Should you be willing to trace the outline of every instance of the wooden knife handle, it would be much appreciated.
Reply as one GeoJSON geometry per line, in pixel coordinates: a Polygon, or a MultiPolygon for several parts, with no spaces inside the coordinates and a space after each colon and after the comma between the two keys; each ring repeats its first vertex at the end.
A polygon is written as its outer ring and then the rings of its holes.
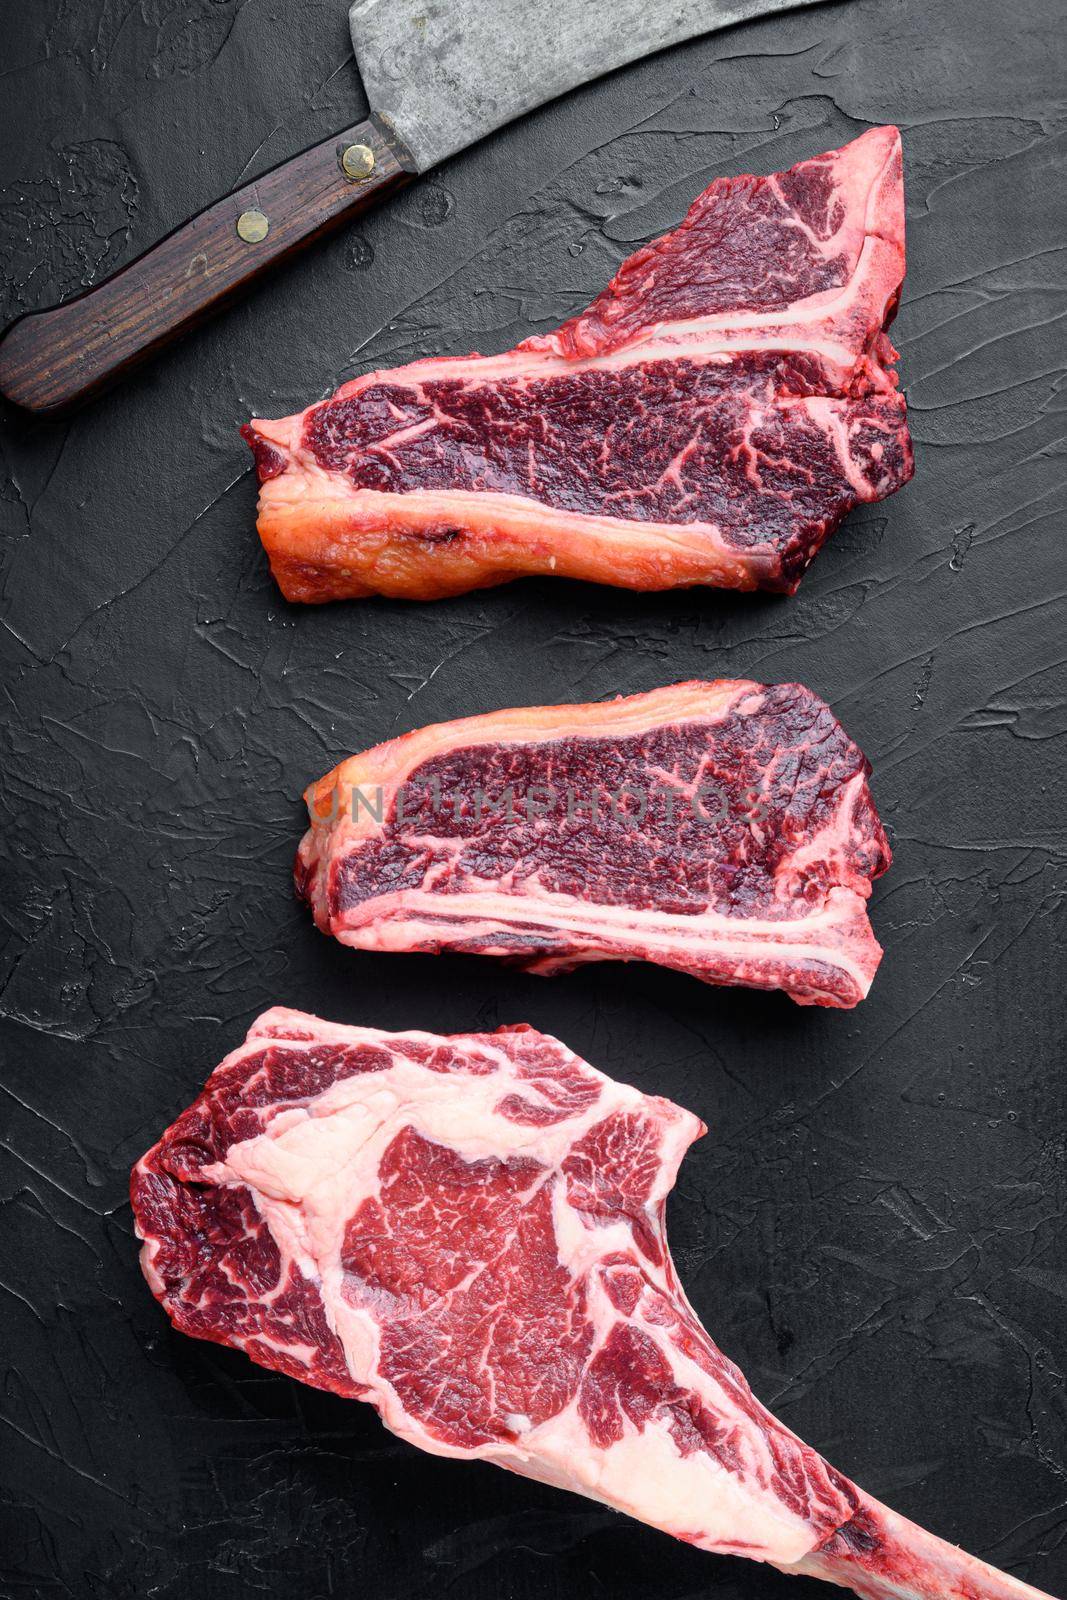
{"type": "Polygon", "coordinates": [[[60,411],[108,386],[171,340],[224,305],[241,289],[315,238],[402,186],[415,175],[411,162],[373,117],[289,160],[204,210],[101,284],[55,308],[21,317],[0,338],[0,394],[38,414],[60,411]]]}

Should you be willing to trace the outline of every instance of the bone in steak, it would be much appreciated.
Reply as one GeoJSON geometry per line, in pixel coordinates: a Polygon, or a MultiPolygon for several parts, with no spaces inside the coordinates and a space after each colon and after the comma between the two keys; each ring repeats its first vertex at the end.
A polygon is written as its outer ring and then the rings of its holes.
{"type": "Polygon", "coordinates": [[[696,201],[680,227],[634,254],[587,310],[550,334],[531,337],[504,355],[427,359],[357,377],[328,400],[279,421],[254,420],[242,430],[255,454],[260,482],[259,531],[276,579],[289,599],[312,602],[378,593],[426,600],[534,573],[552,573],[644,590],[703,584],[793,591],[813,556],[855,503],[883,499],[911,477],[912,455],[886,327],[895,311],[905,270],[901,149],[897,129],[881,126],[843,147],[771,176],[716,180],[696,201]]]}
{"type": "Polygon", "coordinates": [[[501,957],[545,975],[599,959],[645,959],[693,974],[709,983],[785,989],[798,1003],[850,1007],[866,995],[882,953],[866,916],[871,881],[889,866],[890,851],[867,786],[869,764],[824,703],[803,686],[726,681],[688,683],[606,703],[512,710],[423,728],[344,762],[306,792],[311,825],[298,850],[295,879],[320,928],[357,949],[476,953],[501,957]]]}
{"type": "Polygon", "coordinates": [[[664,1205],[686,1147],[704,1130],[696,1117],[667,1101],[611,1081],[553,1039],[525,1027],[451,1037],[336,1026],[280,1008],[267,1012],[213,1074],[204,1092],[134,1169],[131,1193],[145,1276],[178,1330],[242,1349],[257,1362],[324,1389],[371,1402],[394,1433],[434,1454],[492,1461],[522,1474],[591,1496],[709,1551],[742,1554],[792,1572],[824,1577],[876,1600],[1032,1600],[1037,1592],[942,1542],[866,1496],[765,1410],[698,1322],[681,1289],[665,1240],[664,1205]]]}

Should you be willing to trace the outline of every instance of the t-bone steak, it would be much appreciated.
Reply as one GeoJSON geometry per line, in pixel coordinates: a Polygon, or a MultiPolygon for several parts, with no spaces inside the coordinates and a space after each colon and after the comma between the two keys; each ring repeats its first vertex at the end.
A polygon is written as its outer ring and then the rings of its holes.
{"type": "Polygon", "coordinates": [[[699,584],[793,592],[811,558],[855,504],[884,499],[910,478],[914,463],[886,328],[896,309],[905,268],[901,146],[896,128],[879,126],[846,146],[774,175],[717,180],[696,200],[681,226],[632,255],[588,309],[550,334],[533,336],[502,355],[423,359],[346,382],[332,398],[279,421],[253,420],[242,429],[256,456],[260,486],[258,528],[276,579],[289,599],[313,602],[375,593],[428,600],[536,572],[652,590],[699,584]]]}
{"type": "Polygon", "coordinates": [[[704,1128],[687,1110],[608,1079],[555,1040],[524,1026],[451,1037],[337,1026],[281,1008],[267,1012],[213,1074],[204,1092],[133,1170],[132,1201],[146,1279],[179,1330],[241,1349],[260,1364],[338,1394],[369,1401],[398,1436],[436,1455],[493,1461],[515,1472],[586,1494],[709,1551],[742,1554],[790,1572],[824,1577],[877,1600],[1020,1600],[1037,1592],[931,1536],[865,1495],[769,1413],[700,1326],[682,1290],[665,1241],[664,1206],[683,1154],[704,1128]]]}
{"type": "Polygon", "coordinates": [[[294,876],[321,929],[353,947],[374,951],[463,952],[501,957],[544,975],[600,959],[649,960],[718,984],[785,989],[798,1003],[850,1007],[866,995],[881,956],[866,910],[872,882],[890,863],[890,851],[867,786],[868,763],[823,702],[804,687],[725,680],[689,683],[603,703],[510,710],[424,728],[347,760],[305,792],[311,824],[299,848],[294,876]]]}

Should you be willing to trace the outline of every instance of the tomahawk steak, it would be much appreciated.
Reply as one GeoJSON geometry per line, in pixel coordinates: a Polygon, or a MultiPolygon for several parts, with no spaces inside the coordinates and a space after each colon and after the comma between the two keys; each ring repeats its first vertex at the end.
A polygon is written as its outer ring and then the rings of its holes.
{"type": "Polygon", "coordinates": [[[527,573],[552,573],[647,590],[699,584],[793,591],[814,554],[856,502],[880,500],[908,481],[914,465],[886,327],[895,312],[905,268],[901,149],[897,129],[880,126],[846,146],[771,176],[717,180],[697,199],[680,227],[634,254],[583,314],[501,355],[427,359],[358,377],[325,402],[278,421],[254,420],[242,430],[254,452],[260,481],[259,530],[280,587],[291,600],[318,601],[380,593],[423,600],[496,583],[527,573]]]}
{"type": "Polygon", "coordinates": [[[433,1454],[493,1461],[518,1473],[587,1494],[709,1551],[735,1553],[845,1585],[875,1600],[1033,1600],[1037,1592],[945,1544],[869,1498],[766,1411],[699,1324],[679,1284],[664,1237],[664,1205],[686,1147],[704,1130],[690,1112],[606,1078],[553,1039],[525,1027],[452,1037],[340,1027],[281,1008],[266,1013],[212,1075],[203,1094],[135,1167],[131,1193],[145,1276],[178,1330],[240,1348],[261,1364],[339,1394],[370,1401],[393,1432],[433,1454]]]}
{"type": "Polygon", "coordinates": [[[849,1007],[865,996],[882,955],[865,911],[872,880],[890,864],[889,848],[867,786],[868,762],[822,701],[802,686],[727,681],[688,683],[606,703],[512,710],[423,728],[344,762],[306,792],[311,826],[299,846],[295,879],[320,928],[350,946],[370,950],[476,953],[501,957],[546,975],[599,959],[644,959],[691,973],[709,983],[785,989],[799,1003],[849,1007]]]}

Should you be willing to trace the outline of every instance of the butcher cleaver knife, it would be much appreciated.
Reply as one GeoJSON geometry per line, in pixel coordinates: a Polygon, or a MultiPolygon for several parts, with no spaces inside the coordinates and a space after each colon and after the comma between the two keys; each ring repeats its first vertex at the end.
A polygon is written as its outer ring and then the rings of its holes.
{"type": "Polygon", "coordinates": [[[19,318],[0,339],[0,393],[35,412],[54,412],[86,398],[125,373],[305,244],[517,117],[605,73],[683,40],[816,0],[357,0],[350,8],[350,27],[357,61],[371,110],[367,119],[293,158],[213,204],[103,283],[58,307],[19,318]]]}

